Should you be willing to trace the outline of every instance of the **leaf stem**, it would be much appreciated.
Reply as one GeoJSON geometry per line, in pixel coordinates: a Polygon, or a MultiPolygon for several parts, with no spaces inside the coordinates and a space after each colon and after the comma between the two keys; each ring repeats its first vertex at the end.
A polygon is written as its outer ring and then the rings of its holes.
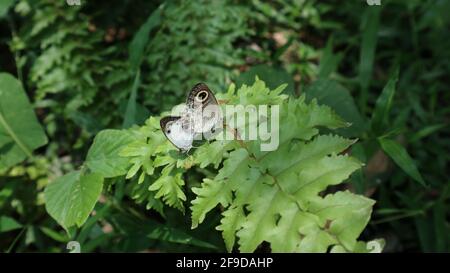
{"type": "Polygon", "coordinates": [[[10,253],[14,247],[17,243],[20,238],[24,232],[28,227],[26,225],[25,228],[24,226],[18,235],[17,235],[12,243],[7,250],[6,253],[10,253]]]}

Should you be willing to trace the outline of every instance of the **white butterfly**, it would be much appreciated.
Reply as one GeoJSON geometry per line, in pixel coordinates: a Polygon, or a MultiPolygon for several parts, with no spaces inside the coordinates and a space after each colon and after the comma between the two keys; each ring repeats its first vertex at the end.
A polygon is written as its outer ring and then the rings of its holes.
{"type": "Polygon", "coordinates": [[[168,116],[161,118],[160,125],[165,135],[171,143],[182,151],[187,152],[193,147],[193,141],[200,136],[214,134],[217,128],[219,128],[222,117],[219,105],[215,97],[206,84],[202,83],[199,83],[192,88],[187,98],[185,111],[179,116],[168,116]]]}

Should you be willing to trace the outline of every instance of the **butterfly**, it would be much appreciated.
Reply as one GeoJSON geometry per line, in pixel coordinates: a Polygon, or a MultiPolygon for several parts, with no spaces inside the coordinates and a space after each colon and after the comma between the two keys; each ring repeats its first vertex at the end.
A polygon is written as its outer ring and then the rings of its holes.
{"type": "Polygon", "coordinates": [[[177,148],[184,152],[188,152],[193,146],[193,141],[200,136],[208,136],[215,133],[221,121],[221,112],[216,98],[206,84],[202,83],[198,83],[192,88],[187,97],[185,110],[178,116],[166,116],[160,119],[160,124],[161,128],[167,139],[177,148]]]}

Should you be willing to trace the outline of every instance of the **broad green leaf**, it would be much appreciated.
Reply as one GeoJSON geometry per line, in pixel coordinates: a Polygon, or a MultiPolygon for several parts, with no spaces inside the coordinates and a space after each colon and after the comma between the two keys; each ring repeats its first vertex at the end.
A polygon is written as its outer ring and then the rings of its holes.
{"type": "Polygon", "coordinates": [[[80,171],[74,171],[58,178],[47,186],[44,192],[46,210],[57,222],[67,230],[69,228],[75,225],[79,227],[84,223],[93,209],[101,193],[103,186],[103,178],[100,174],[94,173],[88,174],[84,174],[80,171]]]}
{"type": "Polygon", "coordinates": [[[85,162],[91,171],[100,174],[106,178],[114,177],[124,175],[127,173],[130,162],[128,158],[119,156],[119,153],[125,146],[131,143],[135,140],[131,134],[125,130],[104,130],[97,134],[92,145],[89,150],[85,162]]]}
{"type": "Polygon", "coordinates": [[[247,71],[239,75],[239,76],[236,80],[236,85],[240,86],[244,84],[251,85],[254,81],[256,76],[260,79],[265,82],[270,89],[274,89],[283,84],[287,84],[287,88],[283,91],[287,94],[295,94],[294,83],[291,75],[281,68],[277,68],[266,65],[257,65],[252,67],[247,71]]]}
{"type": "Polygon", "coordinates": [[[4,216],[0,216],[0,233],[9,231],[19,229],[23,226],[20,224],[14,219],[10,217],[4,216]]]}
{"type": "Polygon", "coordinates": [[[426,184],[418,170],[416,165],[414,161],[407,152],[405,148],[395,141],[393,140],[383,138],[379,138],[378,140],[382,148],[393,160],[402,170],[416,181],[422,185],[426,187],[426,184]]]}
{"type": "Polygon", "coordinates": [[[376,102],[375,108],[372,116],[371,123],[373,131],[378,134],[382,134],[382,128],[384,128],[387,123],[389,114],[392,104],[395,93],[396,88],[396,84],[398,80],[398,75],[399,73],[397,69],[391,77],[389,81],[383,89],[382,93],[381,93],[376,102]]]}
{"type": "Polygon", "coordinates": [[[32,151],[46,144],[48,140],[41,126],[38,121],[31,105],[20,82],[8,73],[0,73],[0,169],[7,168],[12,166],[22,161],[27,157],[32,157],[32,151]]]}
{"type": "Polygon", "coordinates": [[[364,119],[357,108],[354,100],[349,91],[345,87],[332,80],[320,79],[308,86],[305,92],[307,97],[307,102],[314,98],[321,104],[324,104],[329,106],[340,116],[347,121],[351,123],[351,127],[339,129],[337,132],[348,137],[356,137],[361,135],[366,129],[366,127],[364,119]]]}

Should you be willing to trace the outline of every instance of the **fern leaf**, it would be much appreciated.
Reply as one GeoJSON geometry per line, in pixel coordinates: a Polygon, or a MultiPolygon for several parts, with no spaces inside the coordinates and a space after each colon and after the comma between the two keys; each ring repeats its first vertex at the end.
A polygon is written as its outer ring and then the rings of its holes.
{"type": "MultiPolygon", "coordinates": [[[[224,207],[221,222],[217,229],[221,231],[228,251],[232,251],[237,236],[240,252],[251,252],[256,250],[261,243],[268,242],[273,252],[325,252],[329,249],[348,251],[358,251],[361,244],[356,240],[368,222],[374,201],[348,192],[339,192],[323,196],[329,186],[340,184],[362,165],[359,161],[342,153],[356,141],[329,134],[321,136],[319,128],[324,126],[333,129],[350,125],[333,112],[330,107],[318,105],[316,101],[306,103],[304,97],[297,99],[284,100],[280,97],[281,109],[280,144],[277,150],[263,153],[257,151],[259,142],[245,142],[247,149],[241,148],[231,152],[216,176],[212,179],[205,180],[200,187],[193,190],[197,197],[191,202],[193,228],[203,221],[206,213],[219,204],[224,207]]],[[[265,85],[257,80],[253,87],[244,86],[235,93],[233,88],[225,95],[229,98],[238,97],[240,102],[262,101],[256,94],[267,94],[265,85]]]]}
{"type": "Polygon", "coordinates": [[[239,149],[232,152],[229,157],[224,163],[224,167],[220,171],[214,180],[206,179],[204,181],[201,188],[192,188],[192,190],[198,197],[192,201],[191,211],[192,209],[192,228],[196,227],[204,220],[206,213],[218,205],[219,203],[226,207],[231,202],[232,196],[232,189],[234,189],[239,181],[238,178],[245,177],[249,169],[248,162],[248,152],[244,149],[239,149]]]}

